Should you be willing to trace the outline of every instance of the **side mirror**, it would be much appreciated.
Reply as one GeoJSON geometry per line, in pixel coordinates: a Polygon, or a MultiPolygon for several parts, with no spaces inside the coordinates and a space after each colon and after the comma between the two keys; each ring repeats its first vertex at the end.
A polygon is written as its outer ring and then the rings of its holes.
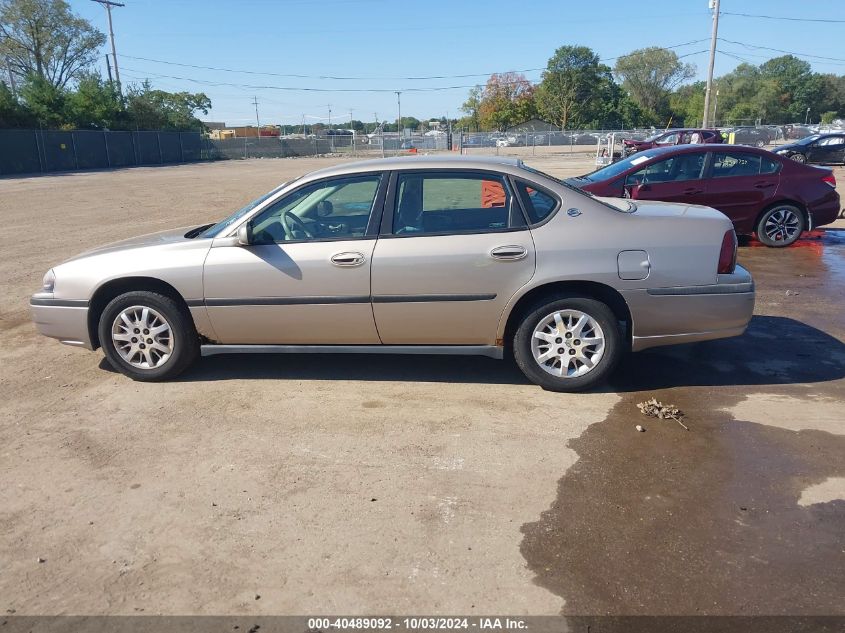
{"type": "Polygon", "coordinates": [[[246,222],[239,227],[237,231],[237,239],[238,245],[243,246],[250,246],[253,242],[253,234],[251,222],[246,222]]]}

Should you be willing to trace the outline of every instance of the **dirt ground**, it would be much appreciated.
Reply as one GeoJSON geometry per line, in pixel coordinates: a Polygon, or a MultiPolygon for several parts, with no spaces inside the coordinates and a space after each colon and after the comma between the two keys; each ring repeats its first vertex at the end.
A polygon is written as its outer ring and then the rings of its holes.
{"type": "MultiPolygon", "coordinates": [[[[259,160],[0,179],[0,389],[0,614],[559,614],[845,614],[845,397],[845,228],[842,221],[781,251],[751,243],[740,248],[739,261],[754,273],[759,295],[750,331],[736,339],[645,352],[628,358],[608,389],[580,395],[549,394],[528,383],[511,363],[480,358],[240,356],[206,358],[179,380],[164,384],[136,384],[108,369],[101,356],[38,336],[28,317],[28,297],[49,267],[89,247],[143,233],[215,220],[282,181],[332,163],[333,159],[259,160]],[[684,409],[689,432],[674,422],[645,419],[635,404],[653,396],[684,409]]],[[[560,177],[589,171],[589,157],[524,157],[528,163],[560,177]]],[[[844,200],[845,169],[836,172],[844,200]]]]}

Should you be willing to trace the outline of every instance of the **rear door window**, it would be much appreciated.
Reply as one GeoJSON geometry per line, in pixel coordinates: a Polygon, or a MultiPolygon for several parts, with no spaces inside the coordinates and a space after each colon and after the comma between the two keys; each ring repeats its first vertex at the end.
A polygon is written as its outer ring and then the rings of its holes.
{"type": "Polygon", "coordinates": [[[779,168],[779,164],[773,160],[757,154],[741,152],[714,152],[712,178],[722,178],[752,176],[776,173],[779,168]]]}
{"type": "Polygon", "coordinates": [[[513,222],[514,197],[505,179],[498,175],[467,172],[444,172],[428,173],[412,172],[399,174],[397,185],[396,202],[393,217],[393,234],[400,235],[479,233],[507,229],[514,225],[525,224],[520,213],[513,222]]]}

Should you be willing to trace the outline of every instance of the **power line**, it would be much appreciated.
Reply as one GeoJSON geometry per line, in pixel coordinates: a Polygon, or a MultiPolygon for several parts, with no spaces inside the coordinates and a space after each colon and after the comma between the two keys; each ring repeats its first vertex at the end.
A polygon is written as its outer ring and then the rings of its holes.
{"type": "Polygon", "coordinates": [[[722,11],[721,14],[739,17],[752,18],[802,22],[825,23],[845,23],[845,20],[841,20],[816,18],[802,18],[754,14],[736,13],[722,11]]]}
{"type": "Polygon", "coordinates": [[[719,41],[744,46],[744,47],[771,51],[798,56],[814,58],[822,60],[841,62],[845,62],[845,58],[836,58],[819,56],[810,54],[802,53],[775,48],[749,44],[748,43],[735,41],[722,38],[718,38],[719,41]]]}
{"type": "MultiPolygon", "coordinates": [[[[191,64],[151,58],[120,54],[122,58],[144,61],[173,66],[230,73],[287,78],[343,81],[384,80],[419,81],[441,79],[455,79],[487,76],[509,72],[522,73],[543,71],[548,70],[546,66],[534,68],[519,69],[504,71],[443,75],[415,76],[355,76],[315,75],[258,71],[191,64]]],[[[661,48],[671,49],[678,48],[707,41],[707,37],[661,48]]],[[[602,61],[613,61],[626,55],[614,56],[616,57],[603,58],[602,61]]]]}

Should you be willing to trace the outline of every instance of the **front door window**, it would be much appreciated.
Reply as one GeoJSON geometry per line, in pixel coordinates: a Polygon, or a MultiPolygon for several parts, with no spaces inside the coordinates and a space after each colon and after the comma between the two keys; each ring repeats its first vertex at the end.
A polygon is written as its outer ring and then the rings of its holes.
{"type": "Polygon", "coordinates": [[[305,186],[293,192],[262,212],[251,221],[254,244],[264,244],[297,241],[353,239],[364,237],[381,179],[380,174],[330,179],[305,186]]]}

